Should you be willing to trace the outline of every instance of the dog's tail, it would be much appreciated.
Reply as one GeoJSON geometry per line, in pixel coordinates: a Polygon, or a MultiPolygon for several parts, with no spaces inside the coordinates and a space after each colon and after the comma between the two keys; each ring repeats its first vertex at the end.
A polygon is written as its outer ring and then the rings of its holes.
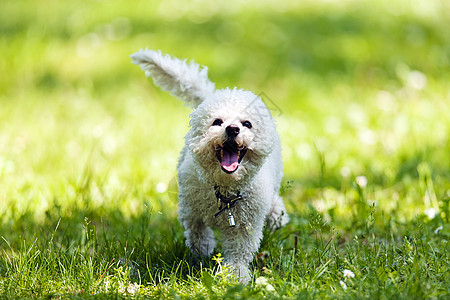
{"type": "Polygon", "coordinates": [[[206,97],[214,92],[215,86],[208,78],[207,71],[207,67],[200,68],[200,66],[192,61],[188,63],[179,59],[157,51],[145,49],[142,49],[131,55],[132,63],[138,65],[145,73],[147,77],[152,77],[156,85],[169,92],[174,96],[178,97],[192,107],[198,106],[206,97]]]}

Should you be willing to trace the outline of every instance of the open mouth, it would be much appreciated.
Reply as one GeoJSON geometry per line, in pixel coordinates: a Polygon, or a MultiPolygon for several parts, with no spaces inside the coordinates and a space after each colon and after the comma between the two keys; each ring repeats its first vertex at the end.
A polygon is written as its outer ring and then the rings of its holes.
{"type": "Polygon", "coordinates": [[[219,161],[223,171],[229,174],[233,173],[237,170],[242,159],[247,152],[247,148],[243,146],[239,146],[234,140],[227,140],[224,144],[216,149],[216,155],[219,161]]]}

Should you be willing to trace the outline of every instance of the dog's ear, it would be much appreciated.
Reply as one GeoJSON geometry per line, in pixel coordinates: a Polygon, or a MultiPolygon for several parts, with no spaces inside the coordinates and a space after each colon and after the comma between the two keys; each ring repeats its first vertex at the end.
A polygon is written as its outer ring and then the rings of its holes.
{"type": "Polygon", "coordinates": [[[192,107],[196,107],[209,95],[214,93],[215,85],[208,78],[207,71],[207,67],[200,68],[199,65],[193,62],[188,63],[177,58],[162,54],[158,49],[158,51],[142,49],[131,55],[132,63],[140,66],[145,73],[147,77],[152,77],[156,85],[169,92],[174,96],[178,97],[192,107]]]}

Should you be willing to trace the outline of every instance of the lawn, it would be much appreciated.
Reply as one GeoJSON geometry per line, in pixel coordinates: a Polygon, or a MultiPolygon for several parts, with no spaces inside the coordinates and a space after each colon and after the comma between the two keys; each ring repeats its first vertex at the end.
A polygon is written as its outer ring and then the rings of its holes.
{"type": "Polygon", "coordinates": [[[237,1],[218,2],[198,0],[187,5],[185,1],[43,1],[5,0],[0,5],[0,298],[119,298],[210,298],[257,299],[264,298],[443,299],[450,298],[450,139],[450,5],[448,1],[405,0],[237,1]],[[209,76],[218,88],[238,86],[262,95],[275,117],[282,142],[285,175],[281,192],[292,221],[283,229],[273,232],[266,230],[260,249],[251,266],[253,281],[248,285],[237,284],[233,278],[215,273],[222,259],[220,242],[213,257],[196,259],[185,246],[182,226],[177,221],[176,163],[188,126],[189,108],[156,87],[130,60],[129,55],[146,46],[209,66],[209,76]]]}

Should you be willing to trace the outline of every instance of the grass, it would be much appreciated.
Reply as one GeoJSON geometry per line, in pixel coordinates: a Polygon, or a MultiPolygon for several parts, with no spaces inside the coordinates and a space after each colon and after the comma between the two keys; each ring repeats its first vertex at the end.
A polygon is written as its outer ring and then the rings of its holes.
{"type": "Polygon", "coordinates": [[[18,0],[0,3],[0,247],[0,298],[13,298],[265,298],[445,299],[449,298],[450,176],[450,92],[450,46],[448,6],[447,1],[287,1],[283,2],[257,1],[217,3],[200,0],[188,7],[176,0],[161,2],[135,1],[132,6],[120,2],[86,1],[82,3],[45,0],[38,3],[18,0]],[[146,46],[208,65],[210,76],[218,88],[235,85],[263,94],[275,104],[278,129],[282,138],[285,175],[282,191],[292,222],[277,232],[266,231],[260,249],[252,264],[253,280],[247,287],[215,272],[221,260],[219,244],[213,257],[197,260],[184,245],[183,230],[176,219],[176,162],[187,128],[189,110],[148,81],[137,67],[130,64],[128,55],[146,46]]]}

